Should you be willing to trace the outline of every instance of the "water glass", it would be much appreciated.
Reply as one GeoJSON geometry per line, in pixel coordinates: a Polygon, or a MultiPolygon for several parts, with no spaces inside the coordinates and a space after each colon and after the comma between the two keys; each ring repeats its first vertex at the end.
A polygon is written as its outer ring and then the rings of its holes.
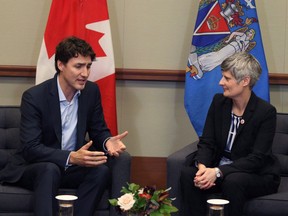
{"type": "Polygon", "coordinates": [[[229,202],[228,200],[220,199],[209,199],[208,201],[207,199],[208,206],[209,204],[208,215],[211,216],[224,216],[224,205],[228,204],[229,202]]]}
{"type": "Polygon", "coordinates": [[[74,206],[74,202],[77,198],[77,196],[71,195],[60,195],[56,196],[56,198],[58,200],[59,206],[59,216],[73,216],[74,206]]]}

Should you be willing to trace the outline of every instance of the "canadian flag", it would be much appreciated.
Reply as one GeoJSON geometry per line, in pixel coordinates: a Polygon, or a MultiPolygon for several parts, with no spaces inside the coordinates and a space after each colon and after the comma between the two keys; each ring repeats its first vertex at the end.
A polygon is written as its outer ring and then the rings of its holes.
{"type": "Polygon", "coordinates": [[[51,6],[46,28],[37,64],[36,77],[36,84],[40,83],[54,76],[55,72],[54,62],[55,48],[60,41],[69,36],[75,36],[85,40],[91,45],[96,55],[96,60],[92,65],[89,80],[97,83],[100,88],[105,119],[108,126],[111,131],[112,135],[117,135],[116,95],[115,91],[115,71],[114,58],[111,35],[108,10],[106,0],[53,0],[51,6]]]}

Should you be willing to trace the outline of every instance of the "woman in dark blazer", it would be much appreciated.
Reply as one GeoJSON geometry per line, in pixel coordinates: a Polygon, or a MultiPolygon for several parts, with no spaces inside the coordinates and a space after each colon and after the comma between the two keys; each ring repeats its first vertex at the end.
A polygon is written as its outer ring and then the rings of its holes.
{"type": "Polygon", "coordinates": [[[199,140],[197,153],[195,154],[191,164],[183,169],[181,173],[182,204],[181,215],[186,216],[202,216],[206,215],[207,206],[206,202],[210,194],[221,193],[223,198],[229,200],[230,202],[226,209],[226,215],[233,216],[240,216],[246,200],[251,198],[276,192],[280,182],[278,161],[272,154],[272,142],[274,137],[276,124],[276,109],[270,104],[256,96],[253,92],[252,89],[261,74],[261,68],[257,60],[250,54],[242,52],[233,55],[225,60],[221,65],[222,73],[222,78],[219,83],[223,88],[223,94],[216,94],[209,109],[203,133],[199,140]]]}

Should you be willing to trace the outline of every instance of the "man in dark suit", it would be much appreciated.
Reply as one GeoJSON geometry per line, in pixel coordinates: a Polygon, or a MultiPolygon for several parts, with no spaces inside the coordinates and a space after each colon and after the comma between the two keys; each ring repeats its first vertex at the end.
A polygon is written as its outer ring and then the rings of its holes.
{"type": "Polygon", "coordinates": [[[197,153],[192,155],[193,159],[191,164],[182,170],[180,179],[183,197],[181,212],[181,216],[201,216],[206,215],[207,205],[206,201],[211,194],[216,193],[222,193],[222,197],[230,201],[225,216],[241,216],[244,205],[246,200],[251,198],[276,192],[280,183],[278,161],[272,153],[272,142],[274,137],[276,124],[276,109],[270,104],[256,96],[252,90],[261,73],[261,67],[257,60],[250,54],[244,52],[235,54],[228,58],[221,64],[222,74],[222,78],[219,83],[223,88],[223,94],[216,94],[209,109],[203,133],[199,140],[197,153]]]}
{"type": "Polygon", "coordinates": [[[59,187],[72,188],[77,188],[77,194],[78,198],[75,203],[75,215],[91,216],[105,189],[110,184],[110,175],[109,168],[105,165],[108,156],[119,156],[126,148],[121,139],[127,135],[127,131],[119,135],[112,137],[104,119],[99,88],[96,84],[87,80],[89,75],[92,62],[95,58],[95,54],[90,45],[83,40],[75,37],[69,37],[60,42],[56,49],[55,60],[56,75],[51,79],[31,88],[23,93],[21,105],[21,126],[20,133],[22,148],[12,161],[16,171],[5,169],[7,173],[2,181],[18,184],[34,191],[34,210],[36,216],[51,216],[57,214],[57,203],[55,199],[59,187]],[[85,141],[88,133],[90,141],[85,141]]]}

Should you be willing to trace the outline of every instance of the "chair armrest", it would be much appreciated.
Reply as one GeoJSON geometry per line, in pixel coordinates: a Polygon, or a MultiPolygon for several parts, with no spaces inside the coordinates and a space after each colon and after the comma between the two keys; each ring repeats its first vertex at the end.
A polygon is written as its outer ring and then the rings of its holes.
{"type": "MultiPolygon", "coordinates": [[[[109,196],[111,198],[117,198],[121,196],[122,195],[120,192],[123,186],[126,186],[126,183],[131,181],[130,180],[131,158],[130,154],[127,152],[123,152],[119,157],[113,157],[109,159],[108,164],[112,172],[111,193],[109,196]]],[[[118,215],[116,212],[114,207],[110,205],[110,216],[113,215],[118,215]]]]}
{"type": "Polygon", "coordinates": [[[172,203],[178,208],[180,208],[180,203],[181,203],[180,199],[181,195],[180,190],[180,186],[179,182],[181,170],[184,165],[186,157],[197,150],[197,145],[198,141],[196,141],[192,143],[175,152],[168,156],[167,161],[167,187],[171,187],[170,193],[169,193],[172,198],[176,197],[176,200],[172,203]]]}
{"type": "Polygon", "coordinates": [[[109,166],[112,172],[112,185],[111,196],[114,198],[118,197],[121,194],[120,191],[122,188],[122,186],[126,186],[126,183],[130,181],[131,158],[130,154],[128,152],[124,152],[118,157],[114,157],[109,159],[109,166]]]}

